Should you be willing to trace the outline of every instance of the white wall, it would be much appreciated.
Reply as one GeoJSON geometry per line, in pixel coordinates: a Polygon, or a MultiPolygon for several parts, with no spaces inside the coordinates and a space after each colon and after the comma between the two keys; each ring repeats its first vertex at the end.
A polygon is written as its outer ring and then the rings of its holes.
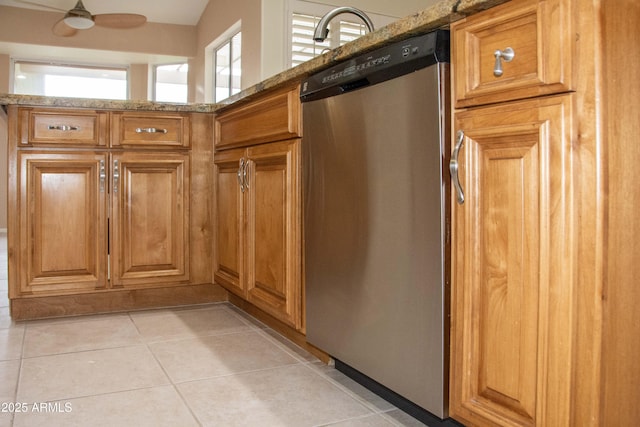
{"type": "Polygon", "coordinates": [[[189,100],[196,102],[209,102],[205,92],[205,78],[211,78],[205,75],[206,61],[207,57],[204,51],[230,28],[240,21],[242,34],[242,78],[241,87],[246,88],[258,83],[261,78],[261,0],[210,0],[202,15],[197,27],[197,44],[196,55],[189,63],[189,83],[190,89],[189,100]]]}

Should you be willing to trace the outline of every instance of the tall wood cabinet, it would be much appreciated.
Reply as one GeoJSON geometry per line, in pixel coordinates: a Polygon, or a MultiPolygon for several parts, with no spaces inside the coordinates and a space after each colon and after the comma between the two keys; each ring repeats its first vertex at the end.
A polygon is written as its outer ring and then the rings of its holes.
{"type": "MultiPolygon", "coordinates": [[[[450,416],[469,426],[579,426],[626,425],[613,420],[630,420],[638,414],[637,401],[640,396],[640,379],[630,360],[639,357],[637,345],[616,344],[627,352],[609,352],[606,337],[631,316],[611,310],[604,273],[617,254],[606,254],[607,235],[614,231],[619,213],[607,208],[607,195],[621,193],[606,184],[621,172],[606,167],[609,144],[629,146],[629,141],[607,140],[610,133],[602,128],[603,119],[613,120],[623,128],[627,125],[603,114],[603,105],[621,105],[623,95],[604,91],[599,77],[603,66],[615,63],[612,53],[603,55],[603,11],[590,0],[514,0],[452,24],[452,91],[454,99],[452,173],[454,193],[452,240],[452,292],[450,416]],[[626,365],[631,378],[613,385],[602,373],[614,371],[620,362],[626,365]],[[611,63],[602,60],[608,54],[611,63]]],[[[608,284],[615,294],[633,297],[633,288],[618,272],[618,282],[608,284]]],[[[636,47],[629,67],[637,73],[640,57],[636,47]]],[[[638,18],[638,6],[625,2],[628,12],[638,18]]],[[[631,331],[640,331],[640,322],[625,325],[631,331]]]]}
{"type": "Polygon", "coordinates": [[[571,189],[571,96],[561,96],[530,100],[457,113],[455,123],[464,145],[460,152],[460,178],[465,197],[464,204],[456,207],[455,221],[454,362],[453,371],[456,412],[465,416],[468,411],[507,425],[528,425],[542,419],[551,425],[566,425],[568,415],[571,351],[572,264],[565,260],[572,250],[570,193],[571,189]],[[541,413],[541,401],[545,401],[547,414],[541,413]]]}
{"type": "MultiPolygon", "coordinates": [[[[197,261],[192,269],[191,239],[197,245],[210,238],[190,227],[192,220],[198,226],[210,224],[211,211],[201,208],[206,199],[191,202],[191,138],[196,139],[197,152],[201,153],[202,137],[212,137],[213,120],[184,113],[130,112],[9,106],[10,140],[9,249],[12,310],[16,318],[118,309],[119,302],[128,299],[123,309],[135,306],[130,294],[122,294],[109,300],[108,292],[183,286],[210,283],[210,274],[202,270],[207,263],[197,261]],[[73,296],[93,294],[94,300],[77,303],[73,296]],[[198,215],[191,215],[192,203],[198,215]],[[85,304],[94,308],[81,308],[85,304]]],[[[161,304],[165,305],[171,294],[167,291],[161,304]]],[[[193,302],[207,302],[191,296],[186,299],[193,302]]],[[[200,258],[212,254],[209,250],[194,257],[200,258]]],[[[144,308],[154,303],[145,301],[140,303],[144,308]]],[[[180,302],[179,291],[175,290],[175,300],[180,302]]],[[[197,170],[204,170],[199,160],[197,170]]],[[[185,292],[193,294],[194,288],[185,292]]]]}
{"type": "Polygon", "coordinates": [[[214,156],[216,190],[215,243],[214,280],[242,299],[247,301],[285,324],[299,330],[303,328],[302,308],[300,182],[300,114],[297,88],[288,88],[265,95],[248,105],[226,111],[216,116],[216,152],[214,156]]]}

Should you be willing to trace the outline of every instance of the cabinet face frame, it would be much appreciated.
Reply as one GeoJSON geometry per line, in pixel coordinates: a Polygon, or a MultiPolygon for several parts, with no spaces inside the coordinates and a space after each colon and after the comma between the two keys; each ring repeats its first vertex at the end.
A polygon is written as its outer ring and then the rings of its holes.
{"type": "Polygon", "coordinates": [[[571,417],[571,396],[575,298],[574,278],[577,253],[574,243],[572,197],[574,187],[572,101],[571,95],[563,95],[456,112],[454,130],[464,130],[464,144],[460,153],[459,172],[466,199],[463,205],[453,204],[452,325],[451,377],[450,413],[452,417],[473,425],[521,426],[526,425],[569,425],[571,417]]]}

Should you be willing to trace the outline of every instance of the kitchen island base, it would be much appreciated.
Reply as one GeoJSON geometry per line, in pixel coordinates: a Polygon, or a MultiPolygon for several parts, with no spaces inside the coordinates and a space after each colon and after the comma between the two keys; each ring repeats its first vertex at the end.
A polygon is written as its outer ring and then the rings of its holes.
{"type": "Polygon", "coordinates": [[[121,290],[107,292],[25,298],[13,299],[10,304],[11,317],[15,321],[105,313],[171,307],[186,305],[205,304],[227,300],[227,291],[217,285],[203,284],[201,285],[187,285],[175,287],[121,290]]]}

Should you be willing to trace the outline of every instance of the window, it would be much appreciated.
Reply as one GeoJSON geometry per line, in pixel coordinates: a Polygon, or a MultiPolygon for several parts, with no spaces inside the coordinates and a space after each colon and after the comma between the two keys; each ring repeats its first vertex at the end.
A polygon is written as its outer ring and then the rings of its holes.
{"type": "Polygon", "coordinates": [[[292,20],[292,48],[291,67],[295,66],[307,61],[321,54],[326,50],[332,49],[354,40],[362,35],[366,33],[366,24],[346,21],[335,19],[329,24],[329,35],[325,41],[319,43],[313,40],[313,34],[315,29],[322,16],[317,16],[294,13],[292,20]]]}
{"type": "Polygon", "coordinates": [[[188,63],[180,63],[182,64],[159,65],[155,67],[154,78],[155,82],[154,87],[154,100],[160,102],[167,102],[186,103],[188,98],[188,63]]]}
{"type": "Polygon", "coordinates": [[[111,68],[75,65],[52,64],[22,61],[14,61],[14,82],[13,93],[18,94],[65,97],[90,98],[124,100],[128,99],[128,70],[124,68],[111,68]]]}
{"type": "MultiPolygon", "coordinates": [[[[329,36],[324,42],[318,43],[313,40],[313,33],[320,19],[335,7],[312,0],[288,0],[288,9],[290,18],[287,23],[290,43],[287,49],[289,53],[286,59],[289,66],[293,67],[309,60],[323,53],[327,50],[336,48],[360,37],[368,31],[366,25],[359,17],[349,13],[339,14],[329,22],[329,36]]],[[[364,11],[377,29],[396,21],[399,17],[364,11]]]]}
{"type": "Polygon", "coordinates": [[[214,53],[215,69],[214,79],[215,93],[215,103],[241,91],[241,32],[239,31],[216,48],[214,53]]]}

